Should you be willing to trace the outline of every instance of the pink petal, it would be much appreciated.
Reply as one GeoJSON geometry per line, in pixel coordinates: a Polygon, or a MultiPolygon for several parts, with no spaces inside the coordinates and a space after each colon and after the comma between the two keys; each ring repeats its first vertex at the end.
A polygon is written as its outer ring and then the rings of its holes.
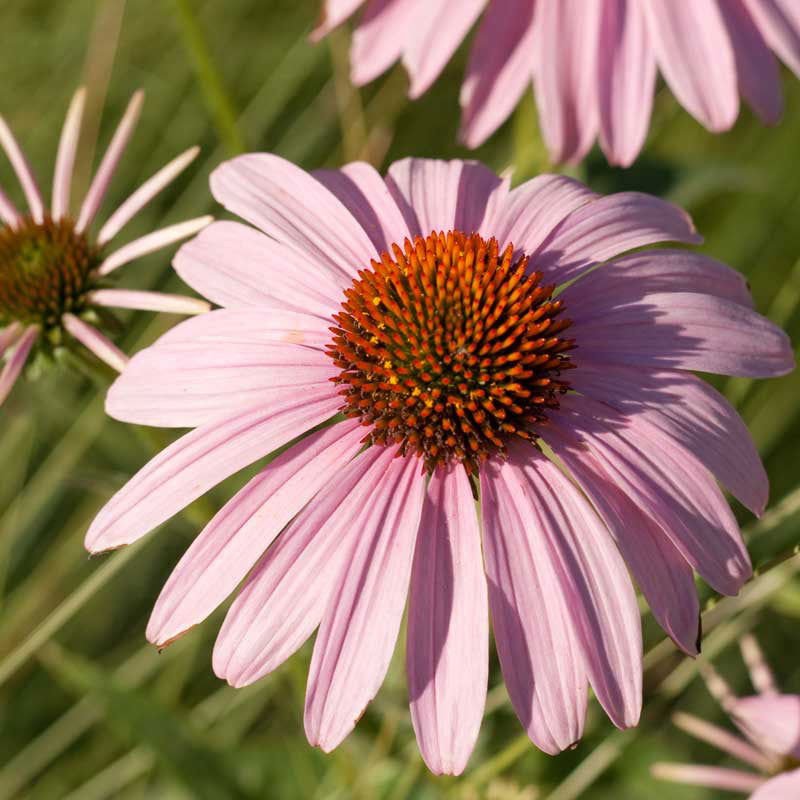
{"type": "Polygon", "coordinates": [[[708,129],[716,132],[726,130],[732,126],[737,116],[739,104],[736,67],[733,51],[717,2],[713,0],[696,0],[683,4],[677,13],[673,0],[650,0],[642,5],[648,25],[649,38],[655,51],[659,66],[667,82],[681,105],[708,129]]]}
{"type": "Polygon", "coordinates": [[[535,85],[540,124],[552,162],[577,162],[588,152],[597,133],[598,121],[596,77],[602,6],[600,0],[559,0],[539,4],[536,11],[536,40],[533,49],[535,85]]]}
{"type": "Polygon", "coordinates": [[[151,615],[147,630],[147,639],[161,647],[204,620],[235,588],[280,532],[317,492],[328,484],[358,450],[363,433],[358,422],[348,420],[312,434],[280,455],[231,499],[196,538],[173,571],[161,592],[151,615]]]}
{"type": "Polygon", "coordinates": [[[11,353],[7,356],[5,364],[0,372],[0,407],[4,403],[20,375],[28,358],[31,349],[39,334],[39,329],[35,326],[30,326],[16,340],[11,353]]]}
{"type": "Polygon", "coordinates": [[[86,88],[81,88],[74,94],[69,107],[61,134],[54,173],[52,197],[52,217],[57,220],[69,214],[70,191],[74,164],[86,96],[86,88]]]}
{"type": "Polygon", "coordinates": [[[645,20],[638,0],[607,0],[602,16],[598,57],[598,109],[601,146],[610,163],[627,167],[635,160],[644,143],[649,125],[656,74],[656,63],[647,33],[645,20]]]}
{"type": "Polygon", "coordinates": [[[361,518],[354,523],[359,535],[353,538],[342,573],[330,599],[317,635],[309,672],[304,722],[308,742],[328,752],[337,746],[353,728],[366,706],[377,692],[388,669],[404,610],[416,536],[425,492],[425,481],[417,458],[403,458],[391,463],[380,483],[372,484],[373,495],[361,518]]]}
{"type": "Polygon", "coordinates": [[[8,197],[0,187],[0,219],[4,221],[10,228],[15,228],[19,221],[21,216],[11,200],[8,197]]]}
{"type": "Polygon", "coordinates": [[[486,580],[483,569],[480,533],[470,482],[462,466],[457,465],[444,472],[440,469],[432,475],[423,509],[413,562],[408,619],[407,666],[412,721],[421,753],[430,770],[436,774],[458,775],[464,770],[477,738],[484,710],[488,676],[488,645],[489,637],[486,580]]]}
{"type": "Polygon", "coordinates": [[[342,461],[339,470],[266,552],[249,577],[227,614],[214,648],[213,665],[217,675],[237,687],[252,683],[274,669],[299,648],[319,624],[334,588],[338,585],[341,572],[353,540],[361,534],[360,521],[372,506],[375,488],[387,471],[396,453],[392,448],[370,447],[348,462],[342,461]]]}
{"type": "MultiPolygon", "coordinates": [[[[747,793],[759,788],[763,784],[765,779],[759,775],[732,769],[690,764],[656,763],[651,769],[654,776],[662,780],[683,784],[747,793]]],[[[753,795],[750,800],[757,796],[753,795]]]]}
{"type": "Polygon", "coordinates": [[[369,237],[377,253],[387,251],[391,253],[391,245],[396,242],[401,246],[409,234],[408,228],[382,177],[371,165],[361,162],[355,162],[346,165],[338,170],[318,170],[313,173],[314,177],[338,198],[360,224],[369,237]]]}
{"type": "Polygon", "coordinates": [[[0,358],[19,338],[23,330],[21,323],[15,321],[5,327],[0,328],[0,358]]]}
{"type": "Polygon", "coordinates": [[[718,261],[690,250],[651,249],[624,256],[582,277],[569,288],[568,312],[571,317],[586,319],[608,313],[608,309],[640,300],[649,294],[663,292],[691,292],[712,295],[751,308],[754,304],[744,275],[718,261]]]}
{"type": "Polygon", "coordinates": [[[743,0],[746,6],[764,38],[772,49],[796,75],[800,77],[800,8],[794,0],[743,0]]]}
{"type": "Polygon", "coordinates": [[[616,541],[622,555],[645,596],[655,618],[668,635],[688,654],[697,655],[699,651],[700,623],[699,604],[692,571],[687,562],[671,543],[660,527],[616,486],[597,459],[575,447],[564,447],[559,439],[548,440],[555,453],[563,462],[595,507],[616,541]]]}
{"type": "Polygon", "coordinates": [[[597,698],[615,725],[624,728],[636,725],[641,711],[642,649],[640,618],[635,595],[626,567],[607,530],[582,495],[557,466],[528,445],[516,445],[509,455],[509,463],[530,501],[534,516],[547,538],[555,569],[561,583],[569,613],[583,652],[586,671],[597,698]]]}
{"type": "Polygon", "coordinates": [[[182,246],[172,262],[176,272],[189,286],[218,305],[234,309],[271,308],[301,311],[328,319],[343,301],[343,292],[327,271],[319,268],[296,250],[280,243],[249,226],[230,221],[219,221],[211,224],[193,239],[182,246]]]}
{"type": "Polygon", "coordinates": [[[732,44],[735,59],[739,91],[763,121],[774,124],[780,119],[783,109],[780,75],[778,65],[747,8],[741,0],[718,0],[718,6],[732,44]]]}
{"type": "Polygon", "coordinates": [[[533,75],[533,48],[535,33],[534,15],[535,3],[531,0],[492,0],[480,24],[470,55],[460,96],[462,110],[461,139],[467,147],[474,148],[485,142],[513,111],[526,88],[531,84],[533,75]]]}
{"type": "Polygon", "coordinates": [[[407,158],[392,164],[386,177],[388,187],[407,223],[411,234],[427,236],[431,231],[446,232],[456,229],[466,232],[479,231],[488,211],[494,208],[506,191],[506,186],[495,173],[477,162],[447,161],[429,159],[407,158]]]}
{"type": "Polygon", "coordinates": [[[491,459],[481,469],[481,508],[483,517],[484,547],[493,630],[504,679],[514,710],[532,741],[542,750],[553,755],[572,746],[583,735],[587,681],[583,655],[567,608],[563,582],[555,564],[544,526],[548,520],[540,520],[519,476],[510,464],[491,459]]]}
{"type": "Polygon", "coordinates": [[[534,262],[534,267],[562,283],[573,279],[590,267],[638,247],[668,241],[698,244],[703,240],[696,232],[689,215],[677,207],[653,196],[634,192],[624,192],[602,197],[590,203],[583,204],[564,219],[542,246],[534,262]]]}
{"type": "Polygon", "coordinates": [[[106,413],[119,420],[163,427],[192,427],[222,420],[272,397],[276,388],[292,391],[320,391],[327,385],[330,394],[335,396],[336,388],[329,380],[339,372],[322,348],[331,339],[327,324],[318,318],[297,312],[277,311],[231,311],[219,310],[181,323],[151,346],[136,354],[125,371],[109,390],[106,403],[106,413]]]}
{"type": "Polygon", "coordinates": [[[210,183],[215,198],[230,211],[242,217],[282,243],[295,249],[301,257],[327,270],[332,281],[341,286],[349,285],[359,269],[367,268],[376,252],[364,230],[337,198],[308,173],[284,159],[271,154],[261,153],[240,156],[224,163],[211,174],[210,183]]]}
{"type": "Polygon", "coordinates": [[[735,722],[756,746],[790,758],[800,758],[800,695],[768,694],[737,698],[730,707],[730,713],[735,722]]]}
{"type": "Polygon", "coordinates": [[[456,3],[450,2],[424,3],[425,15],[415,24],[414,35],[406,41],[402,61],[409,74],[411,81],[408,93],[410,98],[417,99],[432,85],[465,37],[485,6],[487,0],[460,0],[456,3]]]}
{"type": "Polygon", "coordinates": [[[122,372],[129,362],[127,355],[123,352],[101,332],[74,315],[66,313],[62,317],[62,322],[66,331],[79,341],[96,356],[118,372],[122,372]]]}
{"type": "Polygon", "coordinates": [[[333,416],[341,400],[325,387],[297,394],[285,389],[273,390],[257,408],[235,414],[228,419],[208,424],[185,435],[163,450],[118,491],[97,515],[86,536],[85,545],[90,552],[99,552],[131,543],[168,519],[221,481],[299,435],[333,416]]]}
{"type": "Polygon", "coordinates": [[[749,557],[730,508],[710,475],[695,457],[637,414],[620,415],[611,408],[577,395],[570,395],[562,401],[561,410],[550,414],[552,426],[548,428],[548,442],[565,430],[561,445],[577,451],[576,458],[586,449],[601,464],[605,472],[632,501],[657,522],[683,556],[715,590],[723,594],[735,595],[752,573],[749,557]]]}
{"type": "Polygon", "coordinates": [[[672,292],[648,294],[640,301],[605,309],[592,319],[578,318],[569,331],[580,345],[580,357],[587,363],[595,361],[653,368],[675,368],[751,377],[773,377],[791,372],[794,367],[793,349],[786,334],[761,315],[736,303],[699,293],[672,292]]]}
{"type": "Polygon", "coordinates": [[[751,796],[750,800],[795,800],[800,794],[800,769],[796,769],[772,778],[765,783],[751,796]]]}
{"type": "Polygon", "coordinates": [[[19,181],[25,195],[31,215],[35,222],[42,223],[44,216],[44,206],[39,188],[29,163],[9,127],[2,116],[0,116],[0,146],[5,152],[19,181]]]}
{"type": "Polygon", "coordinates": [[[315,42],[319,41],[332,30],[336,28],[352,15],[364,2],[364,0],[323,0],[322,16],[319,24],[311,34],[311,40],[315,42]]]}
{"type": "Polygon", "coordinates": [[[695,455],[708,470],[746,506],[758,516],[763,512],[767,502],[769,486],[767,476],[747,427],[732,406],[707,383],[690,374],[667,370],[651,371],[629,367],[598,364],[595,368],[587,364],[570,374],[571,386],[578,391],[603,402],[623,413],[627,410],[640,416],[663,431],[675,441],[695,455]]]}
{"type": "Polygon", "coordinates": [[[172,294],[143,290],[115,289],[99,289],[87,293],[87,299],[90,304],[108,307],[161,312],[166,313],[195,315],[207,313],[211,307],[209,303],[203,300],[180,294],[172,294]]]}

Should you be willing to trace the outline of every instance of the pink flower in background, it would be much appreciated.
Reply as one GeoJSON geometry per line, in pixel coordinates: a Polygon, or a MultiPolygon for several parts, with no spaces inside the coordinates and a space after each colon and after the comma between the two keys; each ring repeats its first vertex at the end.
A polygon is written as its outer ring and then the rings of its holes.
{"type": "Polygon", "coordinates": [[[139,116],[143,99],[141,91],[134,94],[92,182],[76,219],[71,216],[69,207],[72,176],[86,94],[83,88],[74,95],[62,130],[54,172],[51,207],[47,209],[30,166],[4,119],[0,116],[0,142],[18,178],[28,204],[28,213],[19,211],[0,187],[0,306],[0,360],[6,359],[0,375],[0,405],[4,402],[29,359],[38,352],[47,357],[79,343],[119,372],[128,359],[95,325],[102,324],[106,307],[130,308],[192,314],[208,310],[208,304],[197,299],[154,292],[106,288],[106,276],[135,259],[197,233],[211,221],[211,216],[195,219],[148,234],[108,254],[107,245],[134,216],[196,157],[199,148],[192,148],[173,160],[146,182],[115,211],[95,236],[90,230],[139,116]]]}
{"type": "Polygon", "coordinates": [[[637,724],[641,701],[641,632],[630,568],[662,626],[687,653],[697,653],[699,614],[693,570],[724,594],[735,594],[751,574],[748,554],[715,477],[757,514],[767,503],[768,482],[752,441],[732,406],[688,369],[764,378],[792,370],[792,350],[784,334],[753,310],[744,279],[725,265],[686,250],[640,248],[666,240],[697,244],[699,238],[684,211],[648,195],[625,193],[602,197],[567,177],[544,175],[513,189],[480,163],[407,159],[391,166],[385,179],[364,162],[309,174],[276,156],[254,153],[222,164],[210,179],[215,198],[254,226],[218,221],[180,249],[174,263],[183,280],[223,308],[182,323],[134,358],[110,391],[106,410],[118,419],[149,425],[193,428],[144,467],[100,512],[87,534],[86,547],[96,553],[132,543],[229,476],[302,435],[229,501],[189,547],[158,598],[146,635],[162,647],[205,619],[244,580],[216,641],[213,669],[235,687],[252,683],[277,667],[318,629],[308,683],[304,724],[310,742],[330,751],[344,739],[380,686],[388,667],[409,593],[407,665],[413,723],[425,762],[435,772],[460,773],[476,741],[486,695],[490,611],[500,662],[513,706],[532,740],[548,754],[568,748],[582,736],[588,683],[611,719],[620,728],[637,724]]]}
{"type": "Polygon", "coordinates": [[[610,163],[629,166],[639,153],[648,130],[657,71],[661,74],[682,106],[709,130],[717,132],[729,129],[738,117],[740,94],[764,122],[775,123],[783,111],[778,63],[773,52],[800,76],[800,2],[792,0],[490,0],[326,0],[322,22],[312,36],[319,39],[365,5],[355,31],[351,51],[351,80],[360,86],[374,79],[400,58],[410,77],[409,95],[415,99],[431,86],[475,22],[480,19],[461,91],[461,139],[470,148],[482,144],[512,112],[526,88],[533,82],[543,135],[553,162],[580,161],[597,138],[610,163]]]}
{"type": "Polygon", "coordinates": [[[795,768],[800,757],[800,695],[781,694],[754,638],[748,635],[741,639],[742,652],[749,669],[753,685],[760,694],[738,699],[710,666],[705,669],[707,686],[746,738],[742,738],[692,715],[681,713],[675,715],[675,723],[685,731],[755,768],[759,773],[720,767],[663,763],[654,765],[653,772],[657,777],[674,782],[745,793],[753,792],[750,800],[796,800],[800,795],[800,769],[795,768]]]}

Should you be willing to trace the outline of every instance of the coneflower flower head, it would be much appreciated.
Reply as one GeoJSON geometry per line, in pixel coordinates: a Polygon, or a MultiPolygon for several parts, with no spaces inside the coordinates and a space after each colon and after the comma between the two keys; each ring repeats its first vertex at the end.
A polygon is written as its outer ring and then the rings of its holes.
{"type": "Polygon", "coordinates": [[[107,288],[109,274],[130,261],[196,233],[212,220],[207,216],[153,232],[110,253],[108,246],[112,239],[149,201],[187,167],[199,150],[192,147],[161,169],[126,200],[95,235],[91,228],[137,120],[142,106],[143,93],[135,93],[97,171],[76,218],[69,211],[72,176],[86,94],[82,88],[73,97],[62,129],[54,173],[51,206],[47,208],[32,170],[5,120],[0,116],[0,142],[18,178],[28,204],[27,212],[20,212],[0,188],[0,294],[0,358],[6,357],[0,380],[0,404],[4,401],[28,360],[37,355],[40,364],[80,344],[117,371],[123,370],[128,358],[104,335],[103,329],[115,325],[109,307],[152,309],[192,314],[208,310],[208,303],[188,297],[107,288]]]}

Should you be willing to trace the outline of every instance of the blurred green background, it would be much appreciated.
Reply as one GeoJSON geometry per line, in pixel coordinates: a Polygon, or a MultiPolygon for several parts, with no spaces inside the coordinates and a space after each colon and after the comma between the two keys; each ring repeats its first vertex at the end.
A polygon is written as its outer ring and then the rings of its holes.
{"type": "MultiPolygon", "coordinates": [[[[427,773],[416,749],[407,708],[402,638],[386,683],[353,734],[329,757],[306,745],[301,716],[309,646],[271,675],[245,690],[233,690],[214,678],[210,651],[224,609],[159,655],[144,639],[145,623],[160,586],[196,531],[247,476],[231,480],[132,548],[89,561],[81,544],[93,514],[171,435],[114,422],[103,415],[103,386],[75,373],[52,372],[35,383],[20,384],[0,414],[0,798],[99,800],[103,798],[445,798],[638,800],[653,797],[699,800],[723,795],[654,781],[648,769],[656,759],[729,763],[669,724],[670,713],[683,708],[728,726],[697,676],[697,664],[678,655],[645,613],[645,712],[638,730],[617,732],[592,702],[585,738],[574,751],[552,759],[531,746],[512,713],[494,659],[485,722],[468,770],[458,779],[436,778],[427,773]]],[[[382,167],[405,155],[468,156],[455,144],[459,113],[456,99],[467,48],[462,49],[433,89],[414,105],[405,100],[406,77],[399,67],[359,93],[347,83],[347,29],[315,47],[306,38],[320,11],[315,0],[16,0],[0,5],[0,110],[21,140],[43,184],[49,184],[62,117],[74,88],[85,82],[91,91],[73,191],[78,199],[132,92],[142,86],[148,95],[142,119],[104,207],[105,214],[176,153],[197,142],[202,157],[123,232],[123,239],[215,209],[206,184],[210,169],[239,150],[271,150],[309,169],[360,158],[382,167]]],[[[688,208],[706,239],[703,250],[747,274],[758,307],[800,340],[800,82],[785,74],[786,116],[776,129],[765,129],[745,109],[732,133],[714,137],[703,130],[661,88],[646,149],[633,170],[610,169],[598,154],[570,172],[602,192],[633,188],[666,196],[688,208]]],[[[705,589],[704,652],[740,693],[750,692],[735,642],[744,630],[755,630],[785,690],[800,692],[797,625],[800,618],[800,557],[791,555],[800,537],[800,373],[779,380],[715,382],[738,407],[753,432],[772,480],[771,507],[759,522],[737,507],[755,562],[765,570],[738,598],[715,603],[705,589]]],[[[550,168],[538,134],[533,100],[528,94],[513,118],[475,155],[499,171],[514,166],[516,181],[550,168]]],[[[123,285],[185,292],[170,270],[168,250],[119,271],[123,285]]],[[[177,319],[142,313],[130,316],[123,347],[131,353],[153,341],[177,319]]],[[[0,185],[22,203],[7,160],[0,158],[0,185]]]]}

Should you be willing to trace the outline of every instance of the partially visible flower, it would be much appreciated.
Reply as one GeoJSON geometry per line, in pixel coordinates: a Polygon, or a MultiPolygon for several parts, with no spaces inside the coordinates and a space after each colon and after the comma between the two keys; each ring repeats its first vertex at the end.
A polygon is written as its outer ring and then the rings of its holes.
{"type": "Polygon", "coordinates": [[[542,175],[514,189],[480,163],[407,159],[392,165],[385,179],[365,163],[310,174],[272,154],[249,154],[225,163],[211,175],[212,192],[223,205],[261,230],[234,222],[216,222],[180,249],[174,263],[183,280],[223,308],[182,323],[135,357],[108,393],[107,412],[118,419],[150,425],[194,428],[153,459],[99,512],[85,539],[93,553],[132,543],[229,476],[303,434],[226,504],[187,550],[158,599],[146,635],[161,647],[206,618],[247,577],[216,640],[214,669],[234,686],[248,685],[281,664],[319,627],[308,681],[305,722],[308,740],[328,751],[344,739],[380,686],[391,658],[410,588],[407,661],[412,720],[425,761],[434,772],[461,772],[477,738],[486,694],[490,610],[499,658],[512,704],[533,742],[550,754],[570,747],[582,736],[589,683],[612,721],[622,728],[637,724],[641,703],[641,628],[626,561],[662,627],[689,653],[697,654],[699,615],[693,568],[721,593],[735,594],[752,573],[746,547],[714,475],[757,514],[765,508],[767,477],[744,425],[725,399],[687,370],[770,377],[794,368],[788,337],[756,312],[741,275],[688,249],[641,249],[660,241],[699,242],[691,220],[679,208],[650,196],[631,192],[601,197],[566,176],[542,175]]]}
{"type": "Polygon", "coordinates": [[[202,217],[155,231],[108,253],[108,245],[121,229],[195,158],[200,148],[193,147],[174,159],[136,190],[110,217],[96,234],[90,230],[139,116],[144,93],[135,92],[94,177],[76,219],[70,215],[69,204],[73,169],[86,94],[85,89],[79,89],[72,99],[61,134],[54,171],[51,206],[46,207],[31,168],[5,120],[0,115],[0,144],[11,162],[28,203],[28,213],[19,211],[0,187],[0,261],[0,363],[6,358],[0,377],[0,405],[4,402],[28,360],[35,356],[50,357],[79,343],[117,371],[123,370],[128,358],[99,330],[109,319],[108,307],[195,314],[209,310],[209,303],[191,297],[153,292],[107,288],[107,277],[120,266],[201,231],[213,218],[202,217]]]}
{"type": "MultiPolygon", "coordinates": [[[[627,166],[635,160],[647,135],[658,69],[679,101],[707,129],[717,132],[729,129],[738,116],[740,94],[766,123],[778,121],[783,106],[778,65],[771,50],[800,76],[800,2],[793,0],[490,0],[368,0],[352,40],[351,78],[358,86],[370,82],[400,58],[410,75],[410,97],[417,98],[429,88],[486,7],[475,38],[461,92],[463,142],[470,147],[480,146],[510,114],[527,87],[533,82],[543,134],[553,162],[579,161],[597,140],[611,163],[627,166]]],[[[325,0],[322,21],[312,37],[321,38],[364,5],[366,0],[325,0]]]]}
{"type": "Polygon", "coordinates": [[[800,795],[800,695],[779,693],[773,676],[754,637],[747,635],[741,639],[741,648],[757,695],[737,698],[719,675],[708,665],[703,672],[709,689],[745,737],[738,736],[692,715],[682,712],[675,715],[674,723],[691,735],[712,745],[755,768],[757,772],[718,767],[683,764],[661,763],[653,766],[653,775],[667,781],[752,794],[750,800],[797,800],[800,795]]]}

